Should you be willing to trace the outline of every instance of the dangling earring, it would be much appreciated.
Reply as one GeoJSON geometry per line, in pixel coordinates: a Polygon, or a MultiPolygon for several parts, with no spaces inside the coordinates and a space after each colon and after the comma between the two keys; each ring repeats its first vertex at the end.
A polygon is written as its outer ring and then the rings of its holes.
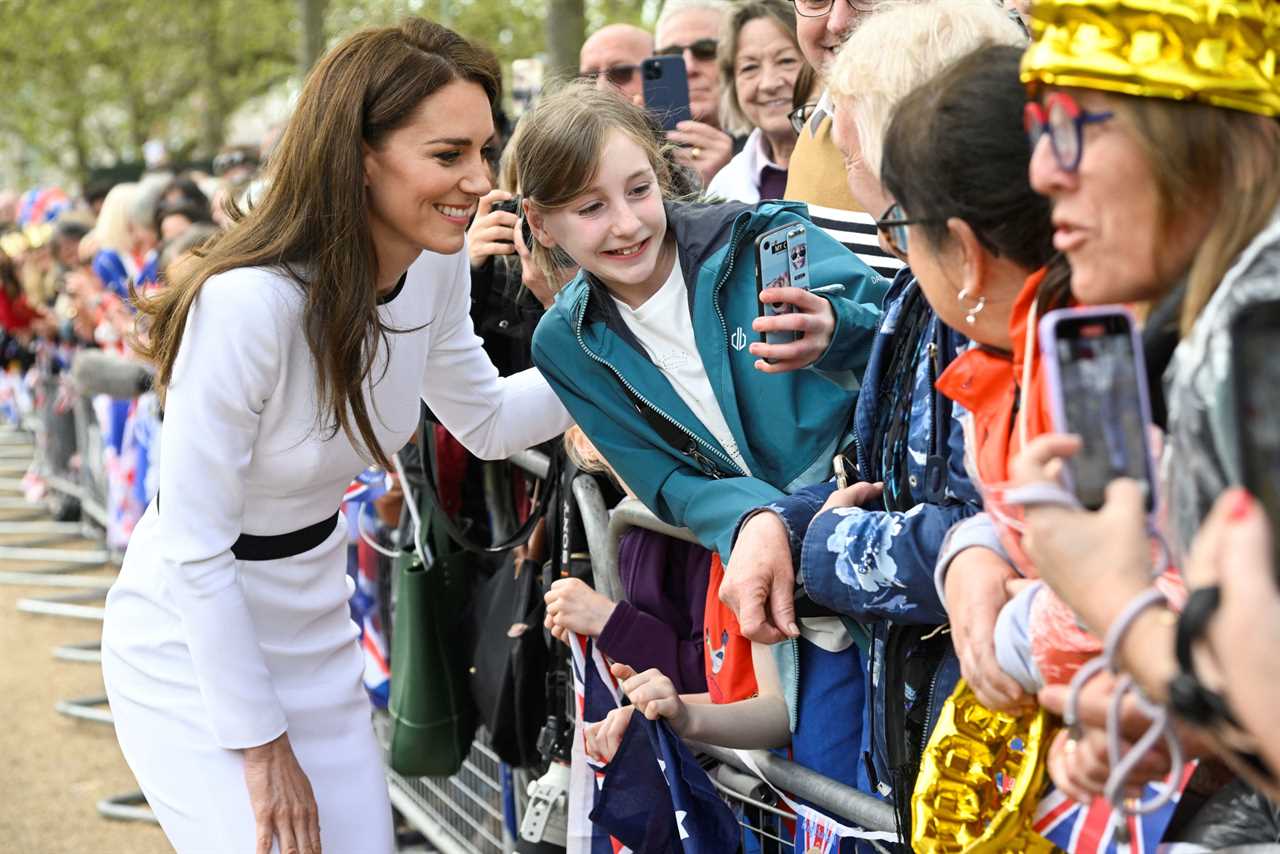
{"type": "MultiPolygon", "coordinates": [[[[965,319],[968,325],[974,325],[976,322],[976,316],[984,310],[985,306],[985,297],[979,297],[976,304],[968,309],[965,319]]],[[[963,304],[968,298],[968,288],[963,288],[957,295],[959,301],[963,304]]]]}

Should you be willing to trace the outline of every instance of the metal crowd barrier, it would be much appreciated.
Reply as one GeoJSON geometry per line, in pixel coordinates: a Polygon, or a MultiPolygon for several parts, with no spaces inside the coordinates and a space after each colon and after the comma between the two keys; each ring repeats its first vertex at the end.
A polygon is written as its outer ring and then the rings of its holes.
{"type": "MultiPolygon", "coordinates": [[[[609,514],[603,510],[603,501],[596,501],[600,491],[592,479],[589,487],[580,476],[574,486],[592,555],[593,578],[596,589],[616,601],[620,601],[622,588],[619,572],[618,559],[621,538],[631,528],[641,528],[693,543],[699,542],[689,530],[666,524],[637,499],[627,497],[609,514]]],[[[750,751],[751,755],[769,783],[810,803],[818,810],[870,831],[895,832],[894,812],[890,805],[802,766],[765,751],[750,751]]],[[[780,814],[769,798],[747,795],[721,781],[718,787],[739,810],[740,817],[754,810],[765,816],[780,814]]],[[[755,777],[732,751],[710,745],[690,743],[695,750],[735,769],[741,776],[755,777]]],[[[765,840],[770,834],[768,828],[749,827],[765,840]]],[[[790,840],[782,840],[786,848],[791,849],[790,840]]]]}

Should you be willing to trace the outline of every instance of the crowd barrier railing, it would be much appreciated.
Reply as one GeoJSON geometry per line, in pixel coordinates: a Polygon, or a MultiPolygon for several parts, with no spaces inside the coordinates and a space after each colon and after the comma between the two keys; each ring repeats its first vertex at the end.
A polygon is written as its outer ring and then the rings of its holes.
{"type": "MultiPolygon", "coordinates": [[[[590,478],[593,488],[580,484],[587,478],[581,476],[573,483],[592,555],[593,582],[597,590],[618,602],[622,590],[618,561],[621,539],[627,531],[637,527],[689,542],[699,542],[691,531],[665,523],[636,498],[626,498],[610,513],[603,510],[603,503],[593,500],[600,490],[590,478]]],[[[748,751],[767,782],[808,802],[821,811],[870,831],[896,832],[894,812],[890,805],[805,767],[763,750],[748,751]]],[[[711,745],[690,743],[694,749],[754,779],[754,775],[733,751],[711,745]]],[[[753,805],[771,809],[770,799],[755,798],[753,805]]],[[[738,800],[750,800],[735,790],[738,800]]]]}

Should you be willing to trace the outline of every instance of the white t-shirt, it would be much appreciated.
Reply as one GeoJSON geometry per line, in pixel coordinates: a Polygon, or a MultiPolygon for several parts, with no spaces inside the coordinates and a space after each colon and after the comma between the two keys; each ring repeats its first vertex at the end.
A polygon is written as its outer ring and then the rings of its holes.
{"type": "Polygon", "coordinates": [[[750,473],[715,397],[696,346],[685,281],[678,260],[664,285],[636,310],[615,299],[623,320],[680,397],[743,472],[750,473]]]}

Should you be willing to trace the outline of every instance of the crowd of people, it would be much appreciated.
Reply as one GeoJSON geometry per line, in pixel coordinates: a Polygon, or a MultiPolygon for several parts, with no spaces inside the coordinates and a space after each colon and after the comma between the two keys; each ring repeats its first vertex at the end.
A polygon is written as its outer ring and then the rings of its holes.
{"type": "MultiPolygon", "coordinates": [[[[414,433],[419,399],[477,456],[493,459],[559,435],[581,468],[601,472],[663,520],[690,529],[702,548],[634,530],[622,542],[624,602],[565,577],[546,590],[546,628],[560,642],[590,637],[612,661],[627,705],[581,727],[586,751],[607,768],[637,712],[681,736],[730,748],[788,749],[795,762],[893,805],[900,850],[1022,850],[1002,834],[1052,831],[1042,787],[1013,785],[1043,771],[1056,793],[1109,809],[1108,840],[1131,836],[1129,815],[1159,814],[1143,849],[1178,842],[1189,851],[1280,841],[1280,740],[1271,729],[1280,407],[1264,348],[1242,357],[1244,320],[1280,316],[1280,86],[1275,2],[1191,2],[1164,11],[1134,0],[667,0],[653,31],[613,23],[589,35],[577,76],[548,87],[505,140],[496,137],[500,79],[491,55],[445,29],[418,19],[344,39],[312,73],[273,153],[231,148],[215,162],[217,176],[161,173],[74,200],[52,190],[0,197],[0,322],[11,367],[7,389],[20,396],[29,367],[94,351],[150,366],[163,401],[163,451],[149,485],[120,468],[135,497],[115,543],[130,546],[121,578],[108,602],[104,670],[124,754],[179,851],[223,840],[225,850],[391,850],[386,792],[364,705],[352,699],[350,637],[330,519],[344,485],[414,433]],[[689,82],[689,117],[668,130],[644,107],[644,60],[682,57],[689,82]],[[759,271],[770,240],[785,239],[790,279],[772,288],[759,271]],[[976,744],[975,721],[998,728],[1005,747],[996,754],[976,744]],[[283,542],[272,557],[241,557],[245,539],[283,542]],[[1078,383],[1068,377],[1070,353],[1095,358],[1078,383]],[[1100,362],[1114,337],[1124,365],[1100,362]]],[[[118,457],[130,418],[161,418],[159,407],[104,402],[98,411],[118,457]]]]}

